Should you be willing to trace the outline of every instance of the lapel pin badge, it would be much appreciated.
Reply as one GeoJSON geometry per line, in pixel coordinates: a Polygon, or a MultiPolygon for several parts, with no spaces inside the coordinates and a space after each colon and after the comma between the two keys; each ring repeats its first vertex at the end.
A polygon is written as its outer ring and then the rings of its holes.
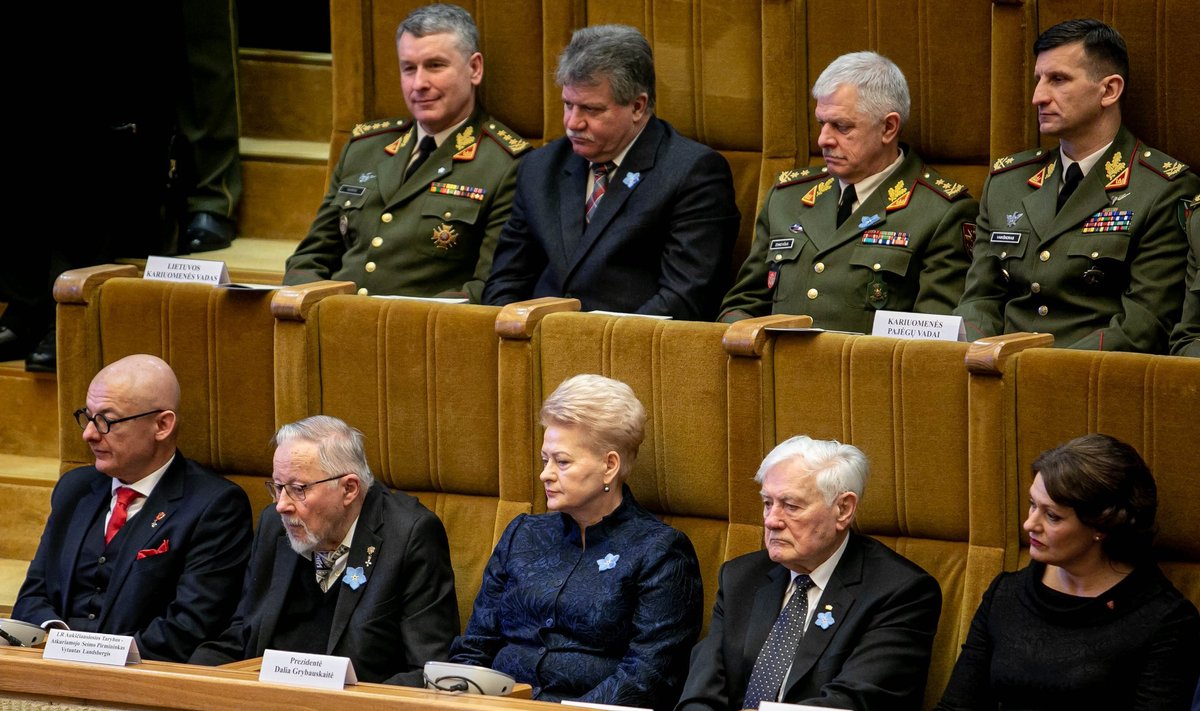
{"type": "Polygon", "coordinates": [[[859,229],[863,229],[869,227],[874,224],[880,220],[879,214],[873,214],[871,215],[862,217],[859,224],[859,229]]]}
{"type": "Polygon", "coordinates": [[[609,553],[603,558],[595,560],[598,566],[598,570],[601,572],[612,569],[615,567],[620,557],[618,554],[609,553]]]}
{"type": "Polygon", "coordinates": [[[836,622],[831,612],[827,610],[819,613],[816,617],[814,623],[822,629],[826,630],[836,622]]]}
{"type": "Polygon", "coordinates": [[[368,581],[362,566],[358,567],[347,567],[342,582],[348,586],[353,590],[356,590],[368,581]]]}
{"type": "Polygon", "coordinates": [[[159,524],[162,519],[165,518],[165,512],[160,511],[155,517],[151,524],[151,528],[156,528],[159,524]]]}
{"type": "Polygon", "coordinates": [[[631,189],[636,186],[640,180],[640,172],[632,172],[627,174],[622,181],[627,187],[631,189]]]}
{"type": "Polygon", "coordinates": [[[367,550],[367,558],[365,562],[364,566],[368,568],[372,566],[373,562],[372,558],[376,550],[376,546],[368,546],[366,550],[367,550]]]}

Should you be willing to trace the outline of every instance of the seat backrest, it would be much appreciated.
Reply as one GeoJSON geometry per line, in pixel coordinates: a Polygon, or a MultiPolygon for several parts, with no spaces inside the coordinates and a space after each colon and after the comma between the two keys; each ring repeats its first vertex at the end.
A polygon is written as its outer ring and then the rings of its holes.
{"type": "MultiPolygon", "coordinates": [[[[1158,487],[1157,537],[1154,544],[1164,570],[1179,590],[1200,606],[1200,479],[1195,446],[1195,420],[1200,410],[1200,360],[1142,354],[1071,351],[1063,349],[1032,349],[1017,355],[1010,374],[1015,402],[1019,405],[1014,414],[1014,434],[1009,455],[1007,476],[1015,483],[1014,495],[1020,503],[1026,501],[1032,480],[1031,464],[1041,452],[1087,433],[1100,432],[1117,438],[1135,447],[1150,467],[1158,487]]],[[[1020,529],[1027,507],[1018,505],[1008,527],[1024,549],[1029,542],[1020,529]]]]}
{"type": "Polygon", "coordinates": [[[280,405],[280,419],[290,421],[318,413],[339,417],[365,433],[369,466],[382,483],[416,496],[442,520],[447,532],[454,569],[461,623],[467,620],[494,544],[513,516],[531,509],[528,480],[508,481],[500,476],[498,421],[498,339],[495,332],[496,307],[342,296],[326,299],[308,311],[302,322],[293,321],[278,332],[277,351],[290,362],[281,365],[287,392],[280,405]]]}
{"type": "Polygon", "coordinates": [[[798,434],[853,444],[867,454],[871,473],[855,524],[859,531],[877,538],[922,567],[939,581],[944,601],[926,689],[926,706],[936,703],[948,679],[976,605],[993,577],[1003,570],[1002,542],[974,532],[994,530],[1003,516],[1001,471],[973,472],[969,462],[970,428],[994,425],[969,410],[968,375],[963,361],[969,344],[910,340],[827,334],[779,334],[774,343],[773,381],[770,396],[774,404],[773,438],[776,443],[798,434]]]}

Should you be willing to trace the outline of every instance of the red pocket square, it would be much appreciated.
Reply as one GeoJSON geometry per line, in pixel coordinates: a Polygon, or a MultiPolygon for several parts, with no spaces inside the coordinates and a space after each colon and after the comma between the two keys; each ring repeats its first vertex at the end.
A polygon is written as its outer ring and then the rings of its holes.
{"type": "Polygon", "coordinates": [[[169,548],[169,540],[165,538],[158,548],[154,549],[145,549],[138,552],[136,559],[139,560],[152,556],[162,554],[168,552],[169,548]]]}

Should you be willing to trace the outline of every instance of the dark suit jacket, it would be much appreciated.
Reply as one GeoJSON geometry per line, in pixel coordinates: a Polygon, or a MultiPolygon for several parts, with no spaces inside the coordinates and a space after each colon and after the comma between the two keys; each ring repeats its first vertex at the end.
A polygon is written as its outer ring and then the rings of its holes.
{"type": "MultiPolygon", "coordinates": [[[[937,581],[916,565],[871,538],[851,533],[847,548],[819,602],[796,653],[789,676],[784,683],[783,702],[868,710],[900,711],[920,708],[941,606],[941,594],[937,581]],[[833,624],[824,629],[817,623],[816,614],[831,611],[833,624]]],[[[693,649],[690,672],[677,711],[741,709],[753,666],[779,612],[790,577],[788,569],[771,561],[764,550],[735,558],[721,568],[719,590],[708,635],[693,649]]]]}
{"type": "MultiPolygon", "coordinates": [[[[447,659],[450,643],[459,631],[457,603],[446,535],[441,521],[414,498],[402,493],[392,493],[377,481],[368,492],[353,539],[347,567],[362,567],[368,581],[355,590],[346,585],[339,593],[325,654],[351,658],[359,681],[420,685],[425,661],[447,659]]],[[[300,556],[292,550],[278,513],[269,505],[261,516],[240,604],[228,629],[220,637],[200,647],[189,661],[199,664],[216,665],[259,656],[270,647],[288,588],[300,556]]]]}
{"type": "Polygon", "coordinates": [[[589,173],[588,162],[574,153],[568,138],[561,138],[526,156],[518,170],[517,189],[511,217],[501,233],[483,301],[494,306],[546,295],[580,298],[583,309],[666,315],[691,320],[712,319],[729,281],[731,253],[741,219],[735,203],[730,168],[722,155],[677,133],[668,123],[652,116],[613,176],[590,224],[585,222],[585,194],[589,173]]]}
{"type": "MultiPolygon", "coordinates": [[[[175,459],[138,513],[125,524],[133,527],[124,537],[104,599],[98,631],[134,636],[143,658],[184,662],[199,644],[223,630],[237,604],[239,582],[243,575],[251,541],[251,514],[248,500],[242,488],[209,472],[176,452],[175,459]],[[136,560],[138,551],[157,548],[168,540],[168,552],[136,560]]],[[[111,478],[88,465],[63,474],[52,495],[51,514],[12,613],[15,618],[39,624],[52,619],[66,620],[71,584],[85,535],[111,498],[111,478]]]]}

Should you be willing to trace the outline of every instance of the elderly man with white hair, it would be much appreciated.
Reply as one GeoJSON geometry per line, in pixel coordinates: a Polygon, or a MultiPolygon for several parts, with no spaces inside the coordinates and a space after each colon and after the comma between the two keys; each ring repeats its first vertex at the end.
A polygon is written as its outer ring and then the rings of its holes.
{"type": "Polygon", "coordinates": [[[677,711],[756,709],[763,700],[851,709],[901,711],[920,708],[941,606],[941,594],[937,581],[913,563],[873,539],[850,531],[867,481],[868,467],[864,453],[850,445],[798,436],[779,444],[764,460],[755,478],[761,486],[766,550],[734,558],[723,566],[708,636],[693,649],[690,673],[677,711]]]}

